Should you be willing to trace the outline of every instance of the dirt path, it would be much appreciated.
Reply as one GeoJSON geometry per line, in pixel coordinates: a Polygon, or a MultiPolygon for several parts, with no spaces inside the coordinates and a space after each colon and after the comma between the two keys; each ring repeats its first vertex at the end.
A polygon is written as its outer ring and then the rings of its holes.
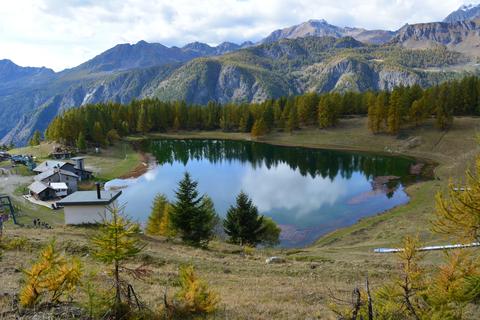
{"type": "Polygon", "coordinates": [[[16,188],[22,185],[29,184],[33,181],[32,177],[15,175],[8,174],[6,175],[0,175],[0,192],[13,196],[16,188]]]}

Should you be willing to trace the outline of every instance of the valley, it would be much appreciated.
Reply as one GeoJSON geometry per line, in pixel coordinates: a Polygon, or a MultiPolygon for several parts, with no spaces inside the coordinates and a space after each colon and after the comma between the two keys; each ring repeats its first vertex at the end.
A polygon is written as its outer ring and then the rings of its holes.
{"type": "MultiPolygon", "coordinates": [[[[159,304],[159,292],[163,292],[165,285],[171,292],[175,285],[173,281],[176,265],[191,262],[195,267],[222,296],[222,301],[220,314],[231,319],[243,319],[254,313],[256,318],[300,318],[316,316],[322,319],[336,319],[327,306],[331,298],[331,290],[347,295],[354,284],[362,281],[367,271],[373,288],[387,279],[397,270],[398,263],[394,255],[373,254],[373,249],[379,247],[397,247],[405,234],[419,234],[424,244],[441,244],[449,241],[431,232],[429,227],[434,211],[434,193],[443,190],[449,178],[461,178],[465,169],[472,164],[479,148],[475,138],[475,133],[480,123],[478,118],[456,118],[454,127],[445,134],[435,129],[431,120],[416,129],[406,129],[404,133],[405,138],[400,140],[388,135],[377,135],[374,140],[366,128],[366,118],[341,119],[337,128],[323,130],[307,128],[294,133],[275,133],[262,137],[259,141],[279,145],[340,149],[404,155],[430,160],[438,164],[434,171],[435,180],[416,183],[405,188],[411,199],[409,203],[372,217],[364,218],[353,226],[340,229],[322,237],[314,245],[298,249],[259,249],[244,256],[239,247],[213,240],[209,250],[195,249],[178,242],[156,237],[142,236],[147,245],[147,249],[137,262],[147,261],[154,272],[147,282],[135,281],[135,286],[143,299],[153,306],[159,304]],[[266,265],[264,260],[270,256],[281,256],[287,259],[286,264],[266,265]],[[417,137],[422,143],[413,147],[408,142],[417,137]]],[[[97,270],[100,266],[88,257],[87,241],[93,230],[86,228],[62,226],[62,213],[39,212],[31,213],[26,212],[20,219],[26,223],[35,217],[52,216],[54,228],[50,230],[26,229],[8,225],[4,235],[8,238],[28,238],[28,246],[4,253],[6,263],[22,267],[36,255],[35,250],[54,236],[68,252],[77,252],[81,256],[87,270],[97,270]]],[[[247,134],[212,131],[208,132],[186,132],[150,134],[149,138],[216,139],[250,140],[247,134]]],[[[111,159],[117,162],[115,154],[122,158],[122,147],[117,152],[104,151],[101,162],[95,162],[95,155],[88,155],[87,162],[94,163],[100,176],[113,170],[111,159]]],[[[12,270],[0,274],[0,281],[5,284],[4,290],[15,292],[20,275],[12,270]]],[[[425,267],[434,266],[441,258],[443,253],[433,252],[426,255],[425,267]]],[[[136,160],[118,165],[118,175],[124,175],[127,169],[132,170],[140,163],[136,160]]],[[[41,146],[13,151],[42,155],[41,146]]],[[[140,135],[127,138],[134,142],[146,137],[140,135]]],[[[51,147],[42,147],[48,151],[51,147]]]]}
{"type": "Polygon", "coordinates": [[[196,319],[475,320],[480,316],[480,112],[480,4],[467,5],[464,1],[351,1],[203,1],[81,1],[29,0],[2,5],[0,9],[0,181],[0,319],[192,320],[196,319]]]}
{"type": "Polygon", "coordinates": [[[334,26],[323,20],[310,20],[304,23],[274,32],[257,43],[247,42],[239,45],[225,42],[215,47],[195,41],[180,48],[142,41],[135,44],[120,44],[102,53],[79,66],[56,73],[46,68],[23,68],[7,60],[0,61],[0,70],[6,70],[0,89],[0,118],[6,120],[0,130],[0,144],[12,143],[24,145],[35,130],[44,131],[54,116],[72,107],[103,102],[128,103],[135,99],[156,98],[165,101],[183,100],[188,103],[203,104],[213,101],[224,104],[232,102],[262,102],[269,99],[312,92],[316,93],[378,90],[391,89],[399,85],[408,86],[415,84],[425,87],[465,76],[478,74],[477,62],[478,50],[478,26],[476,20],[440,22],[406,25],[397,31],[373,30],[334,26]]]}

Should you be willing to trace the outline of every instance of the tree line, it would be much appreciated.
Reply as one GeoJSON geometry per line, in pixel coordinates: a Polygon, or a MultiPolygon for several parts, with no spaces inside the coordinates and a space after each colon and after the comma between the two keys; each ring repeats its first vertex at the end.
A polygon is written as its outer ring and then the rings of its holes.
{"type": "Polygon", "coordinates": [[[442,130],[449,128],[453,121],[453,116],[470,115],[480,115],[480,81],[478,77],[470,76],[460,80],[450,81],[425,89],[417,85],[395,88],[391,91],[369,92],[362,93],[352,92],[340,93],[334,92],[322,94],[310,93],[293,97],[285,97],[267,100],[261,103],[230,103],[223,105],[212,101],[205,106],[189,104],[183,101],[161,101],[157,99],[134,100],[128,104],[106,103],[94,104],[68,110],[54,119],[45,132],[47,140],[62,142],[68,145],[82,147],[87,143],[99,145],[107,145],[126,135],[175,130],[218,130],[244,132],[249,132],[254,136],[261,136],[273,130],[293,131],[308,126],[327,128],[335,126],[341,116],[356,115],[368,115],[368,127],[374,133],[384,133],[397,134],[402,127],[408,125],[418,126],[431,116],[435,117],[437,127],[442,130]]]}

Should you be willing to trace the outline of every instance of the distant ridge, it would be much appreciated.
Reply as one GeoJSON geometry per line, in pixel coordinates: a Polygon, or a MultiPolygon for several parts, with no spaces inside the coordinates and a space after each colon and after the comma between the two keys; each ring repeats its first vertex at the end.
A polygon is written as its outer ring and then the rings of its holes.
{"type": "Polygon", "coordinates": [[[144,68],[169,64],[186,62],[195,58],[207,56],[220,55],[234,51],[252,45],[247,42],[240,45],[229,42],[224,42],[217,46],[213,47],[201,42],[195,42],[188,44],[181,48],[175,47],[168,47],[158,43],[149,43],[143,40],[133,44],[119,44],[75,68],[68,70],[69,74],[73,71],[84,71],[90,73],[119,71],[140,68],[144,68]]]}
{"type": "MultiPolygon", "coordinates": [[[[260,102],[271,98],[302,94],[306,92],[389,90],[399,85],[406,86],[416,84],[427,86],[462,76],[466,73],[480,74],[478,63],[480,55],[480,24],[475,20],[458,21],[449,23],[439,22],[406,25],[396,32],[384,30],[368,30],[361,28],[334,26],[323,20],[310,20],[297,25],[277,30],[258,43],[247,42],[240,44],[224,42],[216,46],[194,41],[182,47],[168,47],[161,44],[142,41],[132,44],[119,44],[76,67],[56,73],[48,68],[23,68],[8,60],[0,60],[0,144],[13,142],[19,145],[25,144],[35,130],[43,131],[54,117],[68,108],[103,102],[128,103],[134,99],[153,98],[164,100],[183,100],[189,103],[205,104],[213,100],[221,103],[236,102],[260,102]]],[[[461,11],[472,13],[475,7],[464,7],[461,11]]]]}
{"type": "Polygon", "coordinates": [[[310,20],[300,24],[285,28],[276,30],[260,42],[263,43],[269,43],[281,40],[282,39],[293,39],[311,36],[321,37],[328,36],[339,38],[349,36],[361,42],[375,44],[382,44],[388,42],[393,37],[395,33],[391,31],[381,30],[367,30],[362,28],[340,27],[329,24],[324,18],[319,20],[310,20]]]}
{"type": "Polygon", "coordinates": [[[480,17],[480,5],[477,5],[472,4],[468,5],[464,5],[462,6],[457,10],[448,15],[442,22],[451,23],[475,19],[480,17]]]}

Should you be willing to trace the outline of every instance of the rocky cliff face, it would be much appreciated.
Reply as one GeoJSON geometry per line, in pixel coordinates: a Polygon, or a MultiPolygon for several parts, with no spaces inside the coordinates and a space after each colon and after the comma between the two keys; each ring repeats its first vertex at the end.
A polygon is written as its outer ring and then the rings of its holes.
{"type": "Polygon", "coordinates": [[[342,92],[349,91],[386,90],[390,90],[397,86],[406,86],[421,83],[421,77],[418,72],[411,71],[407,69],[390,66],[373,61],[367,61],[353,57],[344,57],[346,58],[337,59],[324,63],[316,64],[305,68],[302,76],[299,80],[303,85],[305,91],[325,92],[334,91],[338,91],[342,92]]]}
{"type": "Polygon", "coordinates": [[[404,26],[398,31],[396,36],[392,39],[391,44],[400,45],[407,48],[429,48],[438,45],[443,45],[452,50],[464,53],[469,55],[476,56],[480,55],[480,26],[478,21],[463,21],[452,23],[442,23],[444,22],[408,25],[404,26]]]}
{"type": "Polygon", "coordinates": [[[226,42],[214,47],[196,41],[181,48],[164,46],[141,41],[134,45],[126,44],[118,45],[77,67],[57,73],[45,68],[22,68],[9,61],[0,61],[0,118],[3,122],[0,128],[0,143],[14,142],[21,145],[28,140],[34,130],[44,130],[53,117],[66,108],[107,101],[126,103],[136,98],[154,97],[164,100],[184,100],[190,103],[207,104],[211,99],[222,103],[235,102],[257,102],[276,97],[300,94],[311,91],[321,92],[354,90],[358,91],[391,89],[398,85],[411,85],[417,83],[426,86],[461,75],[461,63],[476,62],[476,57],[480,55],[480,28],[476,21],[407,25],[395,33],[388,31],[336,27],[323,20],[312,20],[302,24],[273,32],[262,44],[245,43],[240,45],[226,42]],[[445,50],[409,50],[430,48],[440,46],[467,54],[466,58],[445,50]],[[440,71],[454,65],[452,71],[440,71]]]}

